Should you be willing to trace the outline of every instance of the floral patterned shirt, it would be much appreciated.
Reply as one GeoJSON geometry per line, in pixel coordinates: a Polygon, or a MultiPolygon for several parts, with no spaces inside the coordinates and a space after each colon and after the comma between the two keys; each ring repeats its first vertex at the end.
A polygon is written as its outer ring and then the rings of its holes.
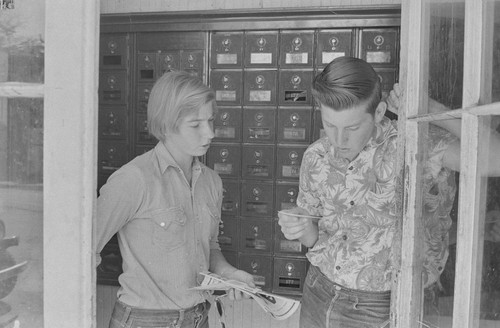
{"type": "MultiPolygon", "coordinates": [[[[391,289],[391,249],[396,232],[397,219],[395,194],[396,184],[395,169],[397,151],[396,147],[397,135],[396,124],[385,117],[377,127],[377,130],[357,157],[351,161],[338,157],[326,136],[309,146],[303,157],[300,175],[300,190],[296,204],[314,215],[322,216],[318,223],[320,238],[307,254],[309,261],[316,266],[332,281],[349,288],[368,291],[386,291],[391,289]]],[[[451,223],[450,213],[456,189],[453,172],[442,167],[442,158],[449,144],[456,140],[452,135],[430,124],[426,148],[428,152],[424,166],[423,187],[424,197],[423,216],[425,231],[425,286],[429,285],[437,280],[444,267],[448,254],[448,233],[451,223]]]]}

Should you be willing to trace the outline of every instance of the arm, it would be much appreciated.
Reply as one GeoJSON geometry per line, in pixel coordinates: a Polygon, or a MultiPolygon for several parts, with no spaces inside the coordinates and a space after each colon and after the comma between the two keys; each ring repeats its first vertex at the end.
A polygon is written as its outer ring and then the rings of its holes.
{"type": "MultiPolygon", "coordinates": [[[[490,129],[489,148],[487,152],[488,156],[486,163],[487,163],[485,175],[488,176],[500,176],[500,153],[500,135],[494,129],[490,129]]],[[[460,141],[458,141],[450,144],[443,156],[443,166],[444,166],[455,171],[460,171],[460,141]]],[[[461,138],[461,120],[456,118],[452,118],[445,120],[441,120],[432,122],[433,125],[440,127],[449,132],[459,139],[461,138]]],[[[399,85],[396,82],[386,101],[390,111],[397,112],[399,108],[402,95],[402,91],[399,85]]],[[[450,110],[448,107],[430,98],[429,99],[429,113],[441,113],[450,110]]]]}
{"type": "Polygon", "coordinates": [[[97,256],[97,266],[100,262],[100,258],[99,254],[105,245],[114,234],[118,232],[137,211],[142,201],[144,191],[143,182],[138,173],[135,172],[130,170],[120,170],[114,173],[100,190],[100,195],[97,200],[96,207],[96,234],[95,249],[97,256]]]}
{"type": "MultiPolygon", "coordinates": [[[[224,257],[221,251],[216,249],[211,249],[210,254],[210,271],[219,275],[227,279],[235,280],[243,282],[247,284],[252,287],[256,287],[255,286],[254,280],[252,275],[242,270],[237,269],[228,263],[224,257]]],[[[232,300],[239,300],[245,298],[249,298],[249,296],[234,289],[228,291],[229,298],[232,300]]]]}

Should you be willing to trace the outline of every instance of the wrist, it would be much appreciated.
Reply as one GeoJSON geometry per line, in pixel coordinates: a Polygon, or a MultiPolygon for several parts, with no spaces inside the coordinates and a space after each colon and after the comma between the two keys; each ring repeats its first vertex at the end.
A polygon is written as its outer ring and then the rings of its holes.
{"type": "Polygon", "coordinates": [[[231,275],[235,273],[235,272],[239,270],[233,267],[227,267],[222,270],[219,275],[222,277],[228,278],[231,275]]]}

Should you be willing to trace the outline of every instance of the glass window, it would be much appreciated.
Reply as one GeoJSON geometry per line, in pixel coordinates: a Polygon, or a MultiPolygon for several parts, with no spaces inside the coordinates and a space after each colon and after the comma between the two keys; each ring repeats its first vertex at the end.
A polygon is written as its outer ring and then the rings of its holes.
{"type": "MultiPolygon", "coordinates": [[[[0,326],[43,327],[43,153],[43,98],[17,98],[18,92],[23,87],[17,84],[15,90],[4,85],[0,91],[0,326]]],[[[0,82],[17,82],[44,83],[44,1],[33,0],[25,1],[0,0],[0,82]]]]}

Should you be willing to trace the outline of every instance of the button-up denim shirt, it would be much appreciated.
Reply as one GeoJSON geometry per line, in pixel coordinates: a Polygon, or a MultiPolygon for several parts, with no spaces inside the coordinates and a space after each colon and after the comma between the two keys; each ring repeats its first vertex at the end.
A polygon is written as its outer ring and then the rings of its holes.
{"type": "Polygon", "coordinates": [[[137,157],[112,174],[105,185],[101,188],[97,203],[96,250],[98,254],[111,237],[117,232],[119,245],[123,262],[123,273],[119,277],[120,288],[117,297],[126,304],[135,307],[151,309],[173,309],[188,308],[206,300],[202,292],[188,290],[196,285],[199,272],[209,270],[210,249],[220,249],[218,242],[218,229],[220,220],[222,197],[222,183],[220,177],[212,170],[195,159],[192,166],[192,182],[190,186],[183,173],[164,145],[160,141],[154,149],[137,157]]]}

